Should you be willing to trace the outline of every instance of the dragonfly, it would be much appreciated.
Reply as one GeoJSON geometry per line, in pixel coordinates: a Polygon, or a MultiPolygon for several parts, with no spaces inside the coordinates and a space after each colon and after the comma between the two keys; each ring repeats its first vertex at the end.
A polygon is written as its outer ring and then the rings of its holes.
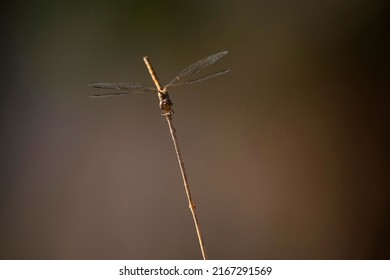
{"type": "MultiPolygon", "coordinates": [[[[197,83],[225,74],[231,70],[229,69],[222,70],[209,74],[194,78],[194,75],[215,63],[223,57],[228,54],[228,51],[222,51],[208,56],[192,64],[183,70],[178,74],[167,84],[163,88],[159,89],[156,87],[148,87],[139,83],[99,83],[89,84],[88,86],[101,89],[117,90],[114,92],[104,93],[100,93],[89,96],[95,98],[129,95],[135,93],[140,93],[159,94],[160,99],[160,103],[159,105],[163,112],[163,114],[169,114],[173,113],[172,106],[173,104],[168,94],[168,90],[183,85],[197,83]]],[[[148,64],[146,56],[144,59],[148,66],[148,64]]]]}

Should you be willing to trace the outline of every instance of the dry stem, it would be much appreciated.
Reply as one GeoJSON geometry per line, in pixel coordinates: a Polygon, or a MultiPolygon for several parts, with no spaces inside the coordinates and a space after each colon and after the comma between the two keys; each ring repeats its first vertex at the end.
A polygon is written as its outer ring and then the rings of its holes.
{"type": "MultiPolygon", "coordinates": [[[[175,149],[180,169],[189,206],[193,219],[195,226],[202,255],[204,260],[208,259],[201,231],[196,212],[195,204],[192,198],[185,169],[184,162],[182,158],[177,139],[176,135],[176,131],[173,125],[172,118],[172,112],[169,106],[169,111],[162,109],[163,110],[162,114],[165,118],[168,124],[170,132],[175,149]]],[[[164,98],[166,99],[168,95],[165,91],[164,93],[161,85],[158,80],[157,76],[150,63],[148,57],[144,57],[144,61],[155,84],[158,90],[158,95],[160,100],[160,104],[162,104],[164,98]]]]}

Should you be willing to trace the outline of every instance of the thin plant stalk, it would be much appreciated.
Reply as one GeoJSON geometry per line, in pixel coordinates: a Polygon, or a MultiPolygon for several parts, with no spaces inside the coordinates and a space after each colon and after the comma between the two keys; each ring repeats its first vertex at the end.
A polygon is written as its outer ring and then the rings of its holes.
{"type": "Polygon", "coordinates": [[[148,57],[143,57],[144,61],[148,69],[153,81],[155,85],[158,90],[158,96],[160,100],[160,105],[163,111],[162,114],[165,118],[168,124],[170,132],[176,153],[181,173],[186,194],[189,205],[190,210],[192,215],[196,230],[201,251],[204,260],[208,259],[204,243],[202,234],[197,216],[195,203],[192,198],[188,181],[184,164],[179,146],[175,128],[174,128],[172,120],[172,111],[170,107],[172,105],[167,94],[163,89],[152,66],[151,65],[148,57]],[[167,105],[167,99],[169,102],[167,105]]]}

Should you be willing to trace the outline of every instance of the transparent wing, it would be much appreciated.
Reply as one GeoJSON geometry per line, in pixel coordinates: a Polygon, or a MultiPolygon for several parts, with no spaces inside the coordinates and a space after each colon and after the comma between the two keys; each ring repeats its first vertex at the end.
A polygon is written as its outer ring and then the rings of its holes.
{"type": "Polygon", "coordinates": [[[186,84],[191,84],[199,82],[215,77],[222,75],[230,71],[230,69],[225,69],[227,70],[222,70],[214,73],[203,76],[196,79],[191,80],[187,80],[175,83],[168,87],[166,87],[166,91],[167,90],[174,87],[180,86],[186,84]]]}
{"type": "MultiPolygon", "coordinates": [[[[186,68],[181,72],[163,88],[167,89],[180,85],[184,84],[186,83],[181,81],[187,78],[193,74],[200,72],[203,69],[210,66],[223,57],[228,54],[228,51],[224,51],[217,53],[209,56],[191,65],[186,68]]],[[[203,79],[198,81],[199,82],[207,79],[204,76],[203,79]]],[[[194,82],[196,81],[195,79],[194,82]]]]}
{"type": "Polygon", "coordinates": [[[155,88],[147,87],[141,84],[137,83],[94,83],[96,84],[91,84],[87,86],[98,88],[101,89],[113,89],[118,90],[118,92],[110,93],[104,93],[91,95],[90,97],[95,98],[105,97],[116,96],[120,96],[127,95],[135,93],[156,93],[157,91],[155,88]]]}
{"type": "Polygon", "coordinates": [[[119,92],[115,93],[109,93],[95,94],[88,97],[94,98],[109,97],[114,96],[118,96],[129,95],[135,92],[119,92]]]}
{"type": "Polygon", "coordinates": [[[128,91],[128,93],[134,92],[135,93],[155,93],[156,89],[151,87],[147,87],[142,84],[136,83],[93,83],[95,84],[90,84],[87,86],[103,89],[107,89],[124,90],[128,91]]]}

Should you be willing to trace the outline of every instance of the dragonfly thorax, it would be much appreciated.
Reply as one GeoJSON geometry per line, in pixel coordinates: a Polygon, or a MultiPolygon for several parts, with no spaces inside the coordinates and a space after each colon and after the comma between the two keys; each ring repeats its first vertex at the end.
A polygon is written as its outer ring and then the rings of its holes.
{"type": "Polygon", "coordinates": [[[166,94],[164,94],[161,99],[159,104],[161,109],[165,112],[168,113],[172,112],[172,110],[171,108],[173,104],[168,95],[166,94]]]}

